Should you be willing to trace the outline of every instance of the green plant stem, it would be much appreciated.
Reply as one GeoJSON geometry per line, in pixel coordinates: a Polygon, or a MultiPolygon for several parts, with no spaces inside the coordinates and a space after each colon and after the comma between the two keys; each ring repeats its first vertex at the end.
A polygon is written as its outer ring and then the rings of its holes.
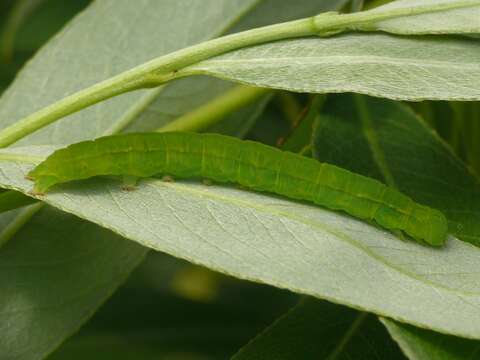
{"type": "Polygon", "coordinates": [[[472,106],[472,115],[470,120],[473,124],[472,128],[473,127],[471,135],[472,141],[472,147],[470,150],[470,154],[472,161],[472,165],[476,174],[480,174],[480,103],[475,103],[470,106],[472,106]]]}
{"type": "Polygon", "coordinates": [[[155,87],[179,77],[178,70],[184,67],[219,54],[250,45],[287,38],[313,35],[317,33],[317,29],[314,25],[312,17],[300,20],[264,27],[226,36],[192,46],[158,58],[120,74],[67,97],[11,125],[0,132],[0,147],[5,147],[41,128],[61,118],[119,94],[143,88],[155,87]]]}
{"type": "Polygon", "coordinates": [[[359,119],[362,125],[362,129],[366,138],[374,160],[378,167],[386,184],[393,188],[398,188],[391,172],[387,164],[384,153],[380,144],[376,131],[372,122],[368,107],[365,101],[365,97],[363,95],[353,94],[354,101],[359,119]]]}
{"type": "MultiPolygon", "coordinates": [[[[377,166],[381,173],[385,183],[392,188],[399,189],[387,164],[383,150],[378,139],[377,132],[371,120],[371,119],[364,95],[354,94],[354,101],[360,122],[361,122],[364,135],[367,140],[373,158],[377,166]]],[[[391,231],[400,239],[405,240],[404,234],[398,230],[391,231]]]]}
{"type": "Polygon", "coordinates": [[[43,207],[43,202],[40,202],[25,209],[11,222],[6,226],[0,234],[0,248],[6,244],[23,226],[27,222],[43,207]]]}
{"type": "Polygon", "coordinates": [[[298,153],[298,154],[306,156],[310,156],[308,155],[311,154],[313,147],[314,146],[310,143],[311,144],[306,144],[298,153]]]}
{"type": "Polygon", "coordinates": [[[253,102],[270,91],[270,89],[240,85],[235,87],[229,91],[207,103],[180,117],[156,130],[157,132],[178,131],[183,130],[187,128],[191,131],[196,131],[207,128],[222,119],[227,115],[253,102]]]}
{"type": "Polygon", "coordinates": [[[302,107],[292,93],[286,92],[288,91],[284,91],[278,94],[278,102],[280,109],[283,113],[290,124],[293,126],[300,120],[298,118],[302,111],[302,107]]]}
{"type": "Polygon", "coordinates": [[[13,153],[7,150],[8,151],[0,151],[0,160],[3,161],[16,161],[24,163],[37,164],[46,159],[45,158],[45,157],[33,155],[13,153]]]}
{"type": "Polygon", "coordinates": [[[15,2],[11,10],[2,32],[0,40],[1,47],[0,52],[3,63],[8,63],[12,61],[14,50],[14,43],[17,32],[28,17],[38,6],[42,4],[45,0],[20,0],[15,2]]]}
{"type": "Polygon", "coordinates": [[[375,30],[375,22],[392,18],[478,5],[478,0],[464,0],[453,3],[393,9],[383,11],[375,10],[342,15],[334,12],[328,12],[312,17],[273,25],[250,30],[218,38],[189,47],[155,59],[69,96],[20,120],[0,131],[0,147],[7,146],[43,127],[61,118],[119,94],[143,88],[155,87],[174,79],[189,75],[188,71],[180,72],[183,68],[209,58],[240,48],[283,39],[317,35],[326,36],[348,30],[362,30],[366,31],[375,30]]]}
{"type": "Polygon", "coordinates": [[[350,327],[344,335],[336,347],[333,351],[327,358],[327,360],[335,360],[340,357],[348,344],[367,318],[369,314],[366,312],[360,312],[350,327]]]}
{"type": "Polygon", "coordinates": [[[465,160],[465,154],[462,154],[460,150],[463,119],[464,116],[463,111],[464,110],[461,103],[455,102],[450,102],[450,105],[453,111],[452,124],[450,132],[450,137],[449,142],[451,146],[458,156],[465,160]]]}
{"type": "Polygon", "coordinates": [[[4,212],[35,203],[37,200],[31,197],[27,196],[20,192],[14,191],[7,191],[0,194],[0,213],[4,212]]]}
{"type": "Polygon", "coordinates": [[[361,11],[364,6],[364,0],[351,0],[351,4],[350,8],[351,12],[356,12],[361,11]]]}

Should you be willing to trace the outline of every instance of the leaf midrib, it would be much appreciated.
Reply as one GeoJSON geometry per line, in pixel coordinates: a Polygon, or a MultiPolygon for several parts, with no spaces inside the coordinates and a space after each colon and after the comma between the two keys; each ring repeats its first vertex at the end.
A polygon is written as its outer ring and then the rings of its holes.
{"type": "Polygon", "coordinates": [[[185,185],[173,183],[163,183],[153,180],[149,180],[150,185],[160,188],[163,186],[172,187],[178,190],[190,193],[202,197],[209,198],[243,207],[251,208],[271,215],[284,217],[304,224],[316,228],[320,229],[333,235],[361,250],[371,257],[385,265],[408,277],[412,278],[420,282],[431,285],[436,288],[443,289],[458,294],[471,295],[475,296],[480,295],[480,292],[466,291],[461,291],[457,289],[453,289],[422,278],[415,274],[407,271],[390,263],[357,241],[351,238],[346,234],[327,225],[316,222],[297,215],[292,214],[288,212],[270,209],[271,208],[246,201],[228,197],[201,190],[191,188],[185,185]]]}
{"type": "Polygon", "coordinates": [[[360,63],[371,64],[404,65],[422,67],[450,68],[480,70],[480,64],[476,63],[460,63],[457,61],[453,62],[436,60],[432,61],[415,58],[402,58],[400,59],[387,56],[369,55],[364,55],[360,56],[354,55],[320,55],[316,56],[296,57],[297,56],[286,57],[264,58],[218,59],[207,60],[203,63],[202,62],[185,68],[179,71],[180,75],[184,75],[190,70],[195,70],[197,67],[202,69],[202,65],[212,65],[230,63],[234,64],[255,63],[264,63],[268,64],[277,63],[286,63],[291,64],[292,60],[299,60],[313,64],[334,64],[340,66],[353,64],[362,64],[360,63]],[[338,60],[349,60],[343,63],[338,60]]]}
{"type": "MultiPolygon", "coordinates": [[[[247,201],[211,193],[212,192],[191,188],[184,184],[174,183],[167,183],[151,179],[145,179],[143,183],[158,188],[164,186],[171,187],[180,192],[186,192],[200,197],[209,198],[229,204],[235,205],[239,207],[250,208],[270,215],[283,217],[326,232],[353,246],[384,265],[407,277],[414,279],[419,282],[433,286],[435,288],[440,289],[457,294],[461,294],[467,296],[479,296],[480,292],[468,291],[463,291],[445,286],[423,278],[414,273],[408,271],[389,262],[383,257],[378,255],[362,244],[341,231],[335,229],[325,224],[322,224],[285,211],[275,210],[270,207],[257,204],[247,201]]],[[[83,214],[62,205],[55,201],[50,200],[47,196],[36,196],[29,193],[25,194],[45,202],[59,209],[96,223],[117,233],[129,239],[135,239],[135,236],[121,231],[109,224],[90,219],[83,214]]],[[[23,192],[25,191],[21,186],[9,185],[4,185],[5,188],[23,192]]],[[[136,239],[136,241],[147,247],[151,248],[151,244],[136,239]]],[[[189,260],[196,262],[195,258],[189,260]]]]}

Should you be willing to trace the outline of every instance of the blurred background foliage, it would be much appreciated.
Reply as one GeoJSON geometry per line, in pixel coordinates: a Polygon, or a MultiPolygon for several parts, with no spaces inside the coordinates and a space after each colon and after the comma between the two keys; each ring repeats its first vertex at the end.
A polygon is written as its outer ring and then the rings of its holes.
{"type": "MultiPolygon", "coordinates": [[[[234,279],[159,253],[150,252],[143,264],[132,274],[130,278],[93,317],[90,322],[51,356],[51,360],[74,359],[170,359],[174,360],[205,359],[224,359],[228,358],[299,301],[299,296],[279,289],[234,279]]],[[[0,94],[4,91],[31,56],[40,49],[42,45],[91,2],[91,0],[1,0],[0,5],[0,94]]],[[[295,94],[277,91],[263,113],[249,131],[248,138],[308,155],[311,136],[312,119],[307,116],[313,97],[307,94],[295,94]]],[[[480,106],[478,102],[467,103],[457,102],[426,102],[409,104],[451,147],[473,170],[480,174],[480,142],[475,140],[480,137],[480,106]]],[[[364,2],[353,0],[345,10],[354,11],[363,5],[367,8],[379,5],[389,1],[377,0],[364,2]]],[[[317,107],[327,96],[315,98],[317,107]]],[[[372,319],[370,327],[378,328],[378,321],[372,319]]]]}
{"type": "Polygon", "coordinates": [[[92,0],[77,0],[73,1],[53,0],[1,0],[0,5],[0,91],[1,93],[14,78],[25,62],[48,40],[57,32],[74,16],[88,5],[92,0]]]}

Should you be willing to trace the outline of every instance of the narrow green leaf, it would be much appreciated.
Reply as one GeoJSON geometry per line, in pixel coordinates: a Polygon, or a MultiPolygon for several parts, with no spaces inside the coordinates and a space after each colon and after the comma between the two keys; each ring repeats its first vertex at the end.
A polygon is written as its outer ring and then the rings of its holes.
{"type": "Polygon", "coordinates": [[[239,85],[233,88],[221,95],[213,99],[209,102],[201,106],[165,125],[156,130],[160,132],[181,131],[188,128],[191,131],[201,131],[215,125],[220,120],[257,100],[271,91],[267,89],[239,85]]]}
{"type": "Polygon", "coordinates": [[[230,114],[223,120],[214,125],[202,130],[209,133],[216,133],[233,136],[241,138],[244,138],[255,124],[262,114],[272,98],[273,94],[272,91],[263,96],[254,103],[230,114]]]}
{"type": "Polygon", "coordinates": [[[0,213],[11,210],[31,204],[36,200],[21,193],[12,191],[7,191],[0,193],[0,213]]]}
{"type": "Polygon", "coordinates": [[[231,52],[188,67],[178,72],[184,75],[205,74],[262,87],[270,87],[299,92],[321,93],[338,92],[355,92],[393,99],[408,100],[438,99],[453,100],[480,100],[480,47],[477,40],[457,38],[429,37],[402,38],[384,34],[346,34],[329,38],[309,38],[280,41],[251,47],[231,52]]]}
{"type": "MultiPolygon", "coordinates": [[[[362,121],[357,104],[350,95],[335,96],[325,107],[325,112],[317,123],[315,134],[315,154],[317,158],[343,166],[357,172],[384,180],[388,173],[396,186],[418,200],[440,209],[446,214],[450,222],[450,231],[462,239],[480,245],[480,193],[477,179],[471,174],[462,162],[457,159],[435,133],[405,105],[384,100],[362,97],[368,112],[368,122],[362,121]]],[[[407,355],[412,359],[457,359],[474,358],[480,347],[479,342],[440,334],[384,319],[382,320],[407,355]]],[[[436,271],[428,264],[410,263],[410,268],[416,268],[434,280],[445,275],[444,270],[436,271]]],[[[478,275],[463,273],[457,280],[457,285],[461,287],[466,277],[478,275]]],[[[468,253],[465,257],[457,259],[457,264],[468,262],[468,253]]],[[[472,305],[470,301],[459,306],[459,310],[472,305]]],[[[470,252],[475,252],[477,248],[472,248],[470,252]]]]}
{"type": "Polygon", "coordinates": [[[451,151],[432,130],[405,105],[386,100],[364,97],[365,106],[368,110],[369,124],[361,123],[358,108],[350,95],[336,97],[326,106],[325,113],[329,116],[322,116],[316,128],[315,155],[319,160],[333,163],[359,173],[385,181],[385,172],[390,175],[398,189],[420,202],[441,210],[449,219],[449,231],[461,239],[480,246],[480,188],[478,181],[460,160],[453,155],[451,151]],[[377,147],[372,142],[372,135],[376,139],[377,147]]]}
{"type": "Polygon", "coordinates": [[[265,359],[286,360],[319,360],[323,359],[334,360],[348,359],[395,360],[405,359],[400,350],[391,339],[386,331],[374,316],[327,302],[310,299],[305,299],[293,308],[245,346],[234,356],[231,360],[261,360],[265,359]]]}
{"type": "Polygon", "coordinates": [[[108,359],[123,360],[185,359],[180,355],[203,355],[203,359],[226,360],[258,332],[291,306],[296,297],[291,293],[273,288],[240,281],[211,272],[202,267],[198,267],[163,254],[150,252],[145,261],[136,270],[129,279],[78,333],[66,342],[48,359],[54,360],[104,360],[108,359]],[[202,285],[191,277],[199,273],[210,277],[216,290],[214,297],[201,300],[193,300],[188,297],[179,296],[178,285],[180,281],[188,281],[191,286],[202,285]]]}
{"type": "Polygon", "coordinates": [[[308,105],[308,108],[304,109],[300,117],[297,121],[292,132],[287,136],[285,141],[281,146],[282,150],[294,152],[303,154],[307,153],[311,153],[312,137],[313,126],[321,106],[325,100],[325,96],[318,95],[313,97],[308,105]]]}
{"type": "Polygon", "coordinates": [[[476,340],[472,340],[451,336],[449,336],[418,328],[410,325],[398,323],[388,319],[381,319],[382,323],[385,325],[392,336],[398,343],[410,360],[422,360],[426,359],[445,360],[455,360],[476,359],[480,353],[480,341],[476,340]]]}
{"type": "Polygon", "coordinates": [[[351,0],[350,9],[351,12],[357,12],[362,10],[364,6],[364,0],[351,0]]]}
{"type": "Polygon", "coordinates": [[[283,111],[272,102],[261,115],[256,123],[247,135],[248,138],[271,146],[278,146],[284,137],[291,129],[292,124],[283,111]]]}
{"type": "Polygon", "coordinates": [[[378,13],[391,13],[400,12],[411,7],[422,7],[430,11],[414,15],[408,14],[394,18],[379,21],[367,22],[359,28],[367,30],[379,30],[397,34],[409,35],[430,34],[476,34],[480,33],[480,0],[399,0],[365,12],[365,17],[368,15],[375,17],[378,13]]]}
{"type": "MultiPolygon", "coordinates": [[[[154,131],[208,104],[238,85],[237,84],[206,76],[181,79],[164,86],[161,91],[149,93],[143,98],[145,102],[139,101],[138,106],[134,106],[132,111],[127,111],[124,117],[118,121],[113,122],[112,126],[104,132],[113,133],[120,131],[127,132],[139,132],[154,131]]],[[[256,117],[251,114],[260,113],[269,101],[263,98],[239,111],[230,113],[212,127],[218,129],[224,127],[231,136],[248,131],[250,121],[256,117]]]]}
{"type": "MultiPolygon", "coordinates": [[[[45,208],[31,218],[29,225],[18,230],[14,241],[10,241],[0,249],[0,330],[0,358],[5,360],[30,359],[42,359],[62,342],[65,337],[78,329],[81,325],[125,279],[133,268],[143,259],[146,249],[76,217],[51,208],[45,208]]],[[[5,229],[5,223],[3,216],[0,221],[0,228],[5,229]]]]}

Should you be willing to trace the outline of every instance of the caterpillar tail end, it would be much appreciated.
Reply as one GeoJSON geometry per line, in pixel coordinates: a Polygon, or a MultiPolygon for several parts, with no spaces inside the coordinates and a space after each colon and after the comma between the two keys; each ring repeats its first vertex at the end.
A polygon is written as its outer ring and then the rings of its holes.
{"type": "Polygon", "coordinates": [[[138,177],[131,176],[127,175],[124,175],[123,178],[122,190],[129,191],[134,191],[138,182],[138,177]]]}
{"type": "Polygon", "coordinates": [[[46,193],[39,190],[35,187],[30,191],[27,193],[30,194],[34,196],[44,196],[45,194],[46,193]]]}

